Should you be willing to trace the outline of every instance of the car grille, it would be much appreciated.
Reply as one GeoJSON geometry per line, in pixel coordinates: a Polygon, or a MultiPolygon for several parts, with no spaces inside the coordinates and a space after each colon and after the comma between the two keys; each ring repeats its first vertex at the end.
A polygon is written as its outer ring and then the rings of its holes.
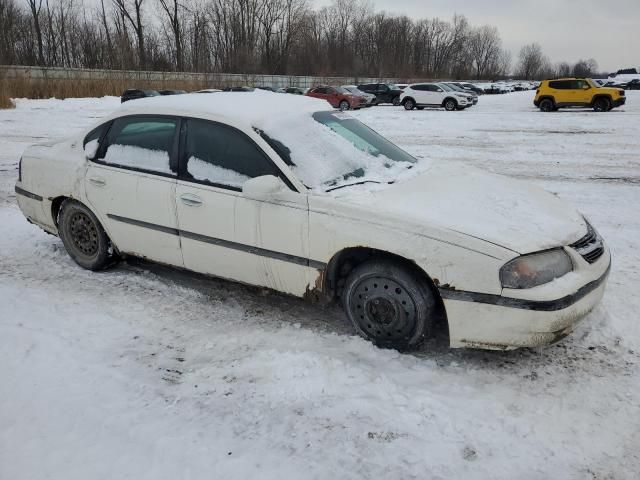
{"type": "Polygon", "coordinates": [[[604,246],[601,238],[595,230],[587,223],[588,231],[586,235],[576,242],[570,245],[570,247],[575,249],[587,262],[591,264],[601,257],[604,252],[604,246]]]}

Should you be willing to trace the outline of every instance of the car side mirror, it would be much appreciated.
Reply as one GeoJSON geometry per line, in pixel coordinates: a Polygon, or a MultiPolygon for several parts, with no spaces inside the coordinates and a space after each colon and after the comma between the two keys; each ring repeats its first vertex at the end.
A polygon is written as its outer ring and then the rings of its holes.
{"type": "Polygon", "coordinates": [[[98,151],[99,145],[99,143],[97,139],[87,142],[84,147],[84,151],[85,155],[88,160],[94,160],[96,157],[98,151]]]}
{"type": "Polygon", "coordinates": [[[280,178],[272,175],[264,175],[262,176],[253,178],[247,181],[243,184],[242,191],[245,194],[252,197],[263,198],[285,190],[287,189],[286,185],[280,178]]]}

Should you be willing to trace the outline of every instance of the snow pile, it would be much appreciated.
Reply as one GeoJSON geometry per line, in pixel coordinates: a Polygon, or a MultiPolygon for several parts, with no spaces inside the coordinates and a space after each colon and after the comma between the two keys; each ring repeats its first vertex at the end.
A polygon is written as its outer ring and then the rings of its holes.
{"type": "Polygon", "coordinates": [[[219,184],[240,187],[251,178],[232,170],[221,167],[192,156],[189,159],[187,165],[187,171],[196,180],[208,181],[219,184]]]}
{"type": "Polygon", "coordinates": [[[169,154],[165,151],[148,149],[135,146],[113,144],[108,147],[104,160],[106,163],[110,163],[116,165],[127,166],[175,175],[170,166],[169,154]]]}

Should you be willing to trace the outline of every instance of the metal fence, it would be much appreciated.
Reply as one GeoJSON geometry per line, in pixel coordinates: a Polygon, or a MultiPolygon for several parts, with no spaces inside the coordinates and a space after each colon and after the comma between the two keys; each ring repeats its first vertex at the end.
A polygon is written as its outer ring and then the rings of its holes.
{"type": "Polygon", "coordinates": [[[352,84],[398,82],[400,79],[386,78],[352,77],[299,76],[279,75],[208,73],[197,73],[150,71],[114,70],[82,69],[50,67],[16,66],[0,66],[0,78],[13,79],[40,80],[117,80],[131,82],[132,86],[137,82],[162,82],[166,84],[172,82],[192,82],[201,84],[210,88],[247,85],[254,86],[269,86],[275,88],[291,86],[306,88],[321,84],[338,85],[352,84]]]}

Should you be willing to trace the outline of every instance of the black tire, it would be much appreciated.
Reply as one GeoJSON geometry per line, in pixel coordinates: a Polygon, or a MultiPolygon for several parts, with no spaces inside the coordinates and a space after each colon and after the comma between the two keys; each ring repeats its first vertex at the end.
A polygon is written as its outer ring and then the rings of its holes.
{"type": "Polygon", "coordinates": [[[77,264],[86,269],[94,271],[103,269],[111,264],[113,249],[109,239],[97,218],[86,206],[74,200],[65,200],[61,206],[58,218],[58,225],[59,235],[69,255],[77,264]]]}
{"type": "Polygon", "coordinates": [[[408,99],[406,99],[403,103],[405,110],[413,110],[416,106],[414,101],[410,98],[408,99]]]}
{"type": "Polygon", "coordinates": [[[350,109],[350,105],[348,101],[344,100],[339,103],[339,110],[342,111],[348,110],[350,109]]]}
{"type": "Polygon", "coordinates": [[[417,108],[417,110],[422,110],[425,108],[420,106],[419,106],[415,108],[417,108]]]}
{"type": "Polygon", "coordinates": [[[394,96],[392,100],[392,104],[395,106],[399,106],[400,104],[400,96],[394,96]]]}
{"type": "Polygon", "coordinates": [[[446,99],[443,106],[444,106],[445,110],[450,111],[455,111],[457,108],[457,102],[453,99],[446,99]]]}
{"type": "Polygon", "coordinates": [[[610,110],[611,110],[611,103],[608,98],[602,97],[600,97],[595,100],[593,104],[593,110],[597,112],[606,112],[610,110]]]}
{"type": "Polygon", "coordinates": [[[342,294],[343,308],[358,334],[380,347],[405,350],[417,347],[422,341],[432,333],[436,315],[436,303],[433,292],[425,279],[396,262],[384,259],[368,261],[354,268],[346,280],[342,294]]]}
{"type": "Polygon", "coordinates": [[[540,101],[539,108],[542,112],[551,112],[556,110],[554,103],[551,99],[546,98],[540,101]]]}

